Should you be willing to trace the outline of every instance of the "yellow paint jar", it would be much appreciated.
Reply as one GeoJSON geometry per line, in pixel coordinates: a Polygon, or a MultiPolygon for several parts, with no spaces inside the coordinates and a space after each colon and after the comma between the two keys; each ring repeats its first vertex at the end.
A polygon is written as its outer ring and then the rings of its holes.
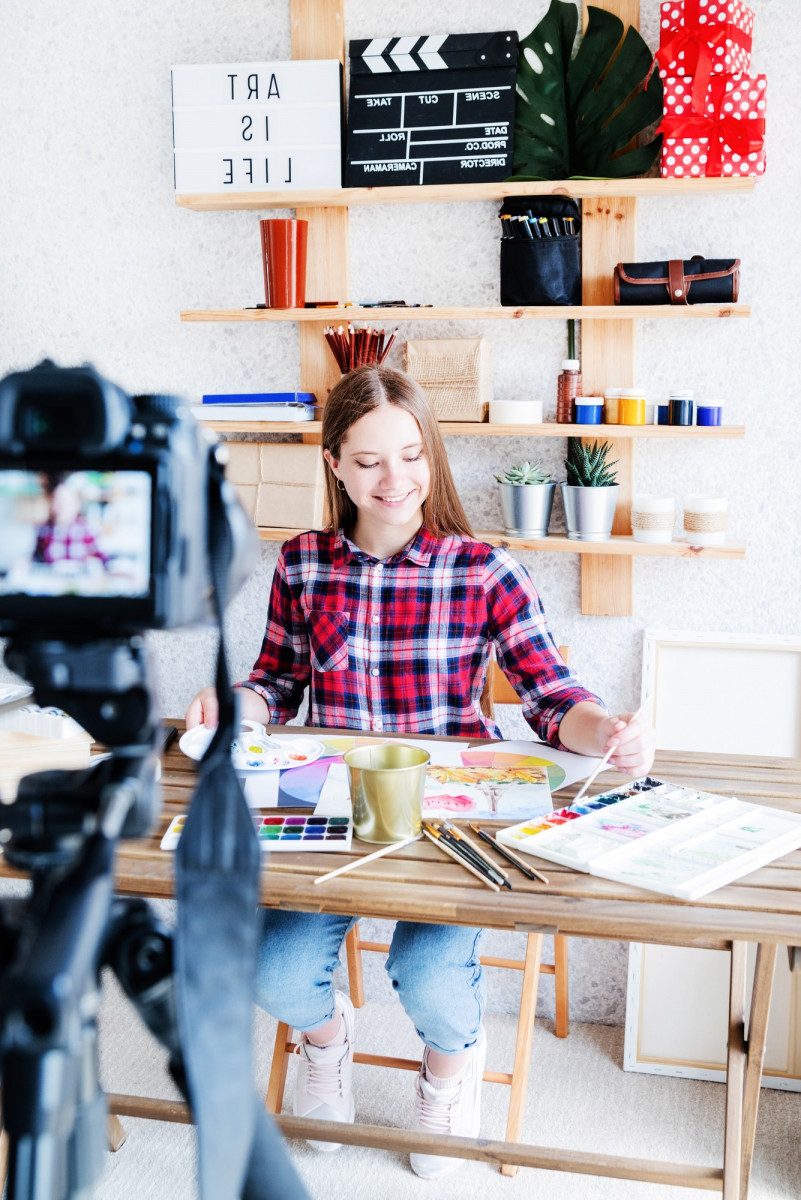
{"type": "Polygon", "coordinates": [[[631,389],[621,389],[618,405],[618,423],[622,425],[645,425],[645,395],[641,389],[631,389]]]}

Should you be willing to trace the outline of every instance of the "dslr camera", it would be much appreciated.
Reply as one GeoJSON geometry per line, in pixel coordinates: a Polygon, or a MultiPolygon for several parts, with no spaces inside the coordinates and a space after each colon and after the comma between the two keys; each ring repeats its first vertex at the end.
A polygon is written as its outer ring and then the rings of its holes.
{"type": "Polygon", "coordinates": [[[3,1122],[9,1138],[8,1196],[13,1200],[57,1200],[88,1197],[103,1167],[106,1144],[106,1104],[98,1082],[96,1034],[100,968],[110,965],[146,1022],[180,1064],[172,979],[172,938],[141,901],[113,897],[114,854],[118,837],[144,837],[158,815],[157,749],[161,736],[144,644],[143,631],[192,625],[216,617],[256,559],[257,536],[225,477],[222,454],[178,399],[158,395],[129,396],[89,366],[62,369],[47,361],[0,380],[0,634],[6,637],[5,662],[33,685],[36,702],[64,709],[108,749],[81,771],[49,770],[25,776],[12,803],[0,805],[0,839],[6,861],[33,879],[29,899],[0,901],[0,1058],[3,1122]]]}

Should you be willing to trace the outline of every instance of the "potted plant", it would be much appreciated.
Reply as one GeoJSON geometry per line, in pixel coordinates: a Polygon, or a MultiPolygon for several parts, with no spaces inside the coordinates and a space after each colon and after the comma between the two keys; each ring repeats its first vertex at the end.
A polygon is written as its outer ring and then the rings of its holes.
{"type": "Polygon", "coordinates": [[[540,469],[538,465],[525,461],[521,465],[511,467],[502,475],[495,476],[499,486],[504,526],[506,532],[512,535],[528,537],[543,537],[547,535],[556,484],[548,472],[540,469]]]}
{"type": "Polygon", "coordinates": [[[612,469],[618,460],[609,463],[610,444],[594,442],[591,447],[583,444],[580,439],[572,438],[568,440],[568,453],[565,462],[568,480],[560,485],[569,539],[601,542],[610,538],[618,494],[617,475],[612,469]]]}

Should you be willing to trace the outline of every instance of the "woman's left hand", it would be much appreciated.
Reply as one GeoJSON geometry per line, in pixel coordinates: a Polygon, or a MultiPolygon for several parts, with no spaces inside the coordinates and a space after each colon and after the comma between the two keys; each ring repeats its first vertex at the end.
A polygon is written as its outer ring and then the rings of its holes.
{"type": "Polygon", "coordinates": [[[607,736],[604,748],[604,754],[613,744],[615,748],[609,760],[610,765],[623,772],[636,778],[647,774],[653,763],[655,747],[655,732],[652,726],[641,718],[630,713],[608,718],[605,722],[607,736]]]}

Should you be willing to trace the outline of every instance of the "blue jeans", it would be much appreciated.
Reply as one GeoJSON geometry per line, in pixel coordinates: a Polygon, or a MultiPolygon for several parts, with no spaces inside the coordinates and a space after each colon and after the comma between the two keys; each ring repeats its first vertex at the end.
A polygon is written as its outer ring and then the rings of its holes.
{"type": "MultiPolygon", "coordinates": [[[[460,1053],[476,1042],[484,1006],[484,986],[479,958],[479,945],[483,931],[477,928],[397,922],[385,967],[404,1007],[425,1045],[443,1053],[460,1053]]],[[[256,1002],[273,1016],[300,1031],[309,1032],[326,1024],[335,1015],[333,973],[338,963],[341,944],[356,918],[329,914],[264,910],[263,934],[256,977],[256,1002]]]]}

